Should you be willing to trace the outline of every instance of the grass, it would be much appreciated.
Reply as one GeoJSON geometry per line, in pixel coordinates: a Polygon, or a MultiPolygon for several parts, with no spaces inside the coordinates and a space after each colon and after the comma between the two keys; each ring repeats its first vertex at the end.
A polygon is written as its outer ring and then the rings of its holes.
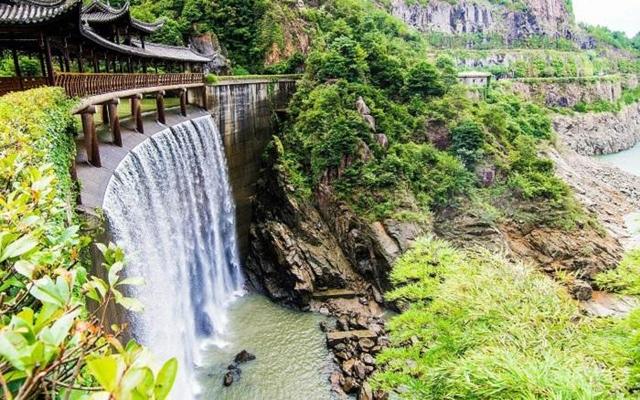
{"type": "Polygon", "coordinates": [[[390,321],[391,345],[377,357],[382,369],[373,377],[374,386],[395,392],[403,399],[613,399],[637,398],[630,390],[637,382],[637,350],[640,316],[637,311],[625,320],[597,319],[584,316],[579,306],[560,284],[525,264],[511,262],[499,255],[457,250],[443,241],[424,239],[396,263],[390,277],[396,288],[388,294],[387,299],[401,304],[404,312],[390,321]]]}

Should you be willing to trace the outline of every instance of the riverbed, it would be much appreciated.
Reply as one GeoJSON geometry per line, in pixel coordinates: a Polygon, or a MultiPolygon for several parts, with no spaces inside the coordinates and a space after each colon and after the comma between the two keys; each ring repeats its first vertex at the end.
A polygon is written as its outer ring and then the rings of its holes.
{"type": "Polygon", "coordinates": [[[328,379],[331,366],[323,332],[319,330],[319,323],[325,318],[318,314],[298,312],[274,304],[263,296],[255,294],[248,294],[235,301],[228,311],[228,321],[227,332],[222,339],[223,343],[209,343],[202,351],[203,357],[196,373],[202,391],[199,397],[203,399],[228,400],[268,399],[279,400],[327,400],[332,398],[328,379]],[[238,352],[245,349],[256,356],[256,360],[240,365],[242,371],[240,379],[228,387],[223,387],[223,378],[228,366],[238,352]]]}

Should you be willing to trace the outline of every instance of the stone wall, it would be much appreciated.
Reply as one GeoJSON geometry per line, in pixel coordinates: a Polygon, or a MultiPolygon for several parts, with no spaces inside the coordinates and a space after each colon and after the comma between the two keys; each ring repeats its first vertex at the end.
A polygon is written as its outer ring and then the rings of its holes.
{"type": "Polygon", "coordinates": [[[207,107],[216,121],[224,142],[230,178],[236,204],[237,227],[241,254],[245,258],[248,247],[249,230],[252,216],[252,200],[255,194],[255,186],[259,172],[259,162],[263,151],[275,131],[277,121],[276,112],[285,109],[295,90],[295,81],[289,80],[274,82],[266,80],[253,80],[249,81],[237,81],[221,83],[207,87],[207,107]]]}

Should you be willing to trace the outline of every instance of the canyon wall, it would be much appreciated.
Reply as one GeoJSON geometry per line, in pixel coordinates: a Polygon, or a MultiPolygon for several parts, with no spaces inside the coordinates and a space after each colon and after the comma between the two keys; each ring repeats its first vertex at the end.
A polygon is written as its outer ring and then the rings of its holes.
{"type": "Polygon", "coordinates": [[[625,107],[618,113],[600,113],[578,114],[571,116],[557,116],[554,120],[554,128],[563,143],[581,155],[597,155],[614,153],[628,149],[640,142],[640,102],[625,107]]]}
{"type": "Polygon", "coordinates": [[[563,38],[572,39],[574,36],[572,23],[573,17],[567,7],[565,0],[526,0],[527,7],[522,10],[505,6],[494,5],[486,1],[460,0],[453,4],[443,0],[429,0],[425,6],[419,2],[409,2],[405,0],[392,0],[390,7],[390,12],[410,25],[423,32],[438,32],[451,35],[473,33],[498,34],[504,37],[508,43],[534,36],[544,36],[552,38],[563,38]]]}

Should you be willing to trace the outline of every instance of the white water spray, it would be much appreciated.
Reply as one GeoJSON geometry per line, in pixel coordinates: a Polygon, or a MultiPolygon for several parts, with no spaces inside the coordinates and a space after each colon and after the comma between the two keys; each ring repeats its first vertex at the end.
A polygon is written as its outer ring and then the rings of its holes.
{"type": "Polygon", "coordinates": [[[226,324],[225,308],[242,287],[235,228],[235,207],[230,187],[224,150],[218,130],[210,115],[182,123],[155,135],[142,143],[126,156],[114,173],[108,185],[103,205],[113,238],[127,253],[127,276],[143,276],[146,284],[128,293],[144,303],[145,311],[131,316],[134,336],[163,360],[175,356],[180,360],[179,375],[173,390],[175,398],[186,399],[195,397],[197,390],[193,371],[198,362],[198,352],[203,340],[221,340],[226,324]]]}

